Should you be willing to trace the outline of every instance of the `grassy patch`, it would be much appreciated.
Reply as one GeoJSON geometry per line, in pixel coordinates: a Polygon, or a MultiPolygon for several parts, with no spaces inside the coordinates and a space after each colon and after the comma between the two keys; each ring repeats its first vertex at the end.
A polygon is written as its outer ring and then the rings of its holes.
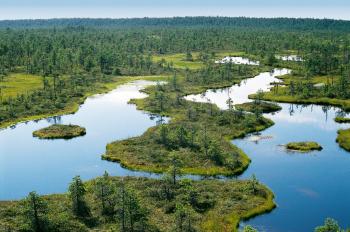
{"type": "Polygon", "coordinates": [[[286,147],[289,150],[304,152],[308,152],[312,151],[317,150],[319,151],[323,149],[322,146],[315,142],[311,142],[307,141],[308,142],[293,142],[286,144],[285,148],[286,147]]]}
{"type": "Polygon", "coordinates": [[[247,102],[249,103],[238,104],[234,106],[239,110],[241,110],[249,112],[254,112],[258,111],[264,113],[269,113],[276,112],[282,109],[280,106],[274,103],[266,102],[247,102]]]}
{"type": "Polygon", "coordinates": [[[339,116],[335,118],[334,121],[338,123],[350,123],[350,118],[340,117],[339,116]]]}
{"type": "Polygon", "coordinates": [[[193,56],[193,60],[186,60],[186,54],[182,53],[177,53],[179,54],[162,55],[154,56],[153,59],[154,62],[160,62],[163,60],[173,66],[174,68],[179,69],[186,69],[186,68],[194,70],[197,69],[204,67],[204,63],[198,58],[198,53],[194,53],[193,56]]]}
{"type": "Polygon", "coordinates": [[[11,97],[15,97],[22,94],[26,94],[27,93],[43,87],[43,82],[41,77],[40,76],[21,73],[14,73],[5,77],[3,81],[0,81],[0,87],[1,91],[0,94],[0,98],[5,99],[11,97]]]}
{"type": "MultiPolygon", "coordinates": [[[[170,64],[168,65],[172,66],[177,69],[185,69],[187,68],[191,70],[197,70],[201,68],[205,67],[205,63],[203,59],[201,58],[201,54],[198,52],[193,52],[192,54],[191,52],[192,58],[192,60],[187,59],[186,55],[185,53],[181,53],[161,55],[157,55],[153,56],[153,61],[156,62],[160,62],[164,61],[165,63],[162,65],[170,64]]],[[[216,60],[220,60],[225,57],[227,56],[238,57],[244,57],[257,60],[259,58],[255,56],[247,54],[243,52],[235,51],[219,51],[206,55],[209,55],[208,60],[209,62],[213,62],[216,60]]]]}
{"type": "Polygon", "coordinates": [[[58,138],[66,139],[70,139],[75,137],[82,136],[86,134],[86,129],[76,125],[64,125],[56,124],[58,125],[53,125],[33,132],[33,136],[36,137],[43,139],[60,139],[58,138]]]}
{"type": "Polygon", "coordinates": [[[336,140],[339,145],[339,146],[348,151],[350,151],[350,129],[346,129],[344,130],[340,130],[338,131],[338,135],[336,140]]]}
{"type": "MultiPolygon", "coordinates": [[[[237,231],[237,227],[240,220],[271,210],[275,207],[273,200],[273,195],[271,191],[262,185],[252,180],[238,180],[230,181],[210,180],[196,181],[184,180],[178,181],[176,185],[169,184],[166,180],[159,180],[143,178],[125,177],[110,177],[111,185],[118,189],[122,184],[127,189],[132,191],[144,212],[146,216],[146,231],[173,231],[178,224],[178,213],[177,209],[179,205],[186,206],[187,210],[183,220],[190,218],[192,227],[197,231],[237,231]]],[[[101,214],[101,203],[96,197],[96,179],[86,183],[87,188],[86,200],[87,204],[91,211],[91,216],[90,223],[78,218],[73,215],[71,205],[68,194],[52,195],[44,196],[44,200],[48,203],[48,215],[49,222],[55,226],[57,231],[119,231],[120,227],[120,221],[115,219],[116,217],[107,216],[101,214]]],[[[0,202],[0,230],[8,231],[17,231],[25,227],[27,222],[24,219],[21,212],[22,203],[16,201],[12,202],[0,202]]]]}

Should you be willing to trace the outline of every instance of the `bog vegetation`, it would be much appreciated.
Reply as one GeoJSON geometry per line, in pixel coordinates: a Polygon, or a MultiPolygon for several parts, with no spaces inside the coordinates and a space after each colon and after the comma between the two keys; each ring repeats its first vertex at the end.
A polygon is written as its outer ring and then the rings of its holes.
{"type": "Polygon", "coordinates": [[[0,231],[58,231],[62,232],[81,231],[210,231],[236,230],[239,220],[270,210],[274,207],[272,192],[260,184],[254,176],[250,180],[242,181],[223,181],[216,180],[194,181],[187,179],[178,180],[171,172],[162,179],[133,178],[110,177],[107,172],[101,177],[83,184],[79,176],[75,177],[71,183],[67,194],[45,196],[40,196],[35,192],[31,192],[24,200],[17,202],[0,202],[0,231]]]}
{"type": "Polygon", "coordinates": [[[66,139],[70,139],[75,137],[82,136],[86,134],[86,129],[76,125],[66,125],[56,124],[33,132],[33,136],[36,137],[43,139],[57,139],[61,138],[66,139]]]}
{"type": "Polygon", "coordinates": [[[287,144],[286,143],[286,148],[293,151],[306,152],[315,151],[313,150],[317,150],[319,151],[323,149],[322,146],[315,142],[309,141],[305,142],[291,142],[287,144]]]}
{"type": "MultiPolygon", "coordinates": [[[[76,111],[80,103],[89,95],[110,89],[117,84],[142,76],[162,76],[168,82],[144,90],[149,94],[148,98],[133,101],[139,109],[171,117],[169,124],[152,127],[141,136],[109,144],[104,158],[112,161],[116,161],[131,169],[168,173],[160,179],[108,177],[108,174],[84,184],[79,177],[74,178],[67,194],[40,196],[32,191],[24,201],[0,202],[0,230],[9,231],[160,231],[211,231],[236,230],[239,220],[271,210],[274,206],[272,193],[253,176],[251,180],[209,180],[195,181],[178,178],[184,173],[208,175],[233,175],[243,172],[249,163],[249,159],[241,150],[230,143],[230,139],[271,126],[272,122],[263,117],[262,113],[280,110],[277,105],[263,102],[263,99],[285,102],[318,103],[341,106],[344,110],[350,110],[350,40],[349,35],[350,22],[346,21],[303,19],[266,19],[188,17],[169,19],[75,19],[0,21],[0,127],[12,125],[20,121],[39,118],[76,111]],[[287,67],[294,71],[283,78],[284,83],[275,83],[271,92],[254,94],[255,102],[234,106],[231,99],[227,99],[228,110],[222,111],[210,103],[196,103],[185,101],[182,96],[194,93],[200,93],[207,89],[229,86],[274,67],[287,67]],[[241,56],[260,61],[260,66],[225,64],[214,63],[225,56],[241,56]],[[304,62],[278,60],[278,55],[299,55],[304,62]]],[[[333,219],[326,219],[325,225],[317,228],[317,232],[342,230],[333,219]]],[[[340,130],[338,141],[346,150],[348,132],[340,130]]],[[[256,231],[251,226],[244,231],[256,231]]]]}

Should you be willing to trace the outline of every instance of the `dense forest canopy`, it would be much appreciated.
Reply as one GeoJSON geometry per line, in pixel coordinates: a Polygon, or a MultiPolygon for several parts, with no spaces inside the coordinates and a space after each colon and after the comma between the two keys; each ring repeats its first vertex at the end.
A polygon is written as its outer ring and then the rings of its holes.
{"type": "MultiPolygon", "coordinates": [[[[251,56],[269,66],[276,65],[275,55],[291,53],[301,55],[306,61],[293,70],[301,74],[309,76],[320,75],[348,75],[350,39],[349,34],[350,22],[338,20],[300,19],[278,18],[273,19],[214,17],[178,17],[173,18],[107,19],[67,19],[33,20],[0,21],[0,122],[14,117],[19,111],[28,112],[23,106],[30,106],[39,99],[50,98],[43,108],[48,109],[53,106],[59,109],[66,105],[69,98],[80,96],[90,88],[101,82],[109,81],[111,76],[132,75],[154,75],[163,74],[172,75],[175,70],[172,63],[163,59],[153,59],[168,54],[186,54],[187,60],[191,60],[193,52],[199,53],[196,61],[206,65],[219,52],[241,52],[247,56],[251,56]],[[42,77],[43,89],[33,93],[30,97],[18,95],[15,99],[2,98],[2,83],[4,78],[14,73],[25,73],[42,77]]],[[[347,81],[342,84],[342,89],[347,88],[347,81]]]]}
{"type": "MultiPolygon", "coordinates": [[[[271,192],[260,184],[253,174],[251,180],[218,181],[214,180],[199,181],[179,180],[181,174],[220,175],[231,175],[243,172],[250,161],[244,153],[232,144],[230,138],[242,137],[248,133],[262,130],[272,125],[272,121],[264,118],[262,101],[267,93],[257,92],[250,114],[234,107],[232,98],[227,99],[228,110],[221,110],[209,102],[205,104],[186,101],[182,97],[212,88],[226,87],[263,72],[270,71],[277,67],[285,67],[294,70],[291,74],[283,77],[285,86],[276,83],[270,94],[301,102],[305,100],[322,98],[334,105],[336,101],[348,101],[350,94],[350,21],[332,20],[276,18],[272,19],[213,17],[186,17],[180,18],[108,19],[65,19],[0,21],[0,126],[13,125],[20,121],[67,113],[72,105],[81,103],[87,95],[104,91],[109,84],[137,76],[161,77],[168,82],[163,85],[159,83],[144,90],[148,97],[131,101],[141,109],[152,113],[171,117],[173,121],[149,129],[144,135],[109,144],[104,159],[120,162],[129,169],[166,173],[162,179],[155,180],[140,178],[112,178],[107,174],[86,184],[76,176],[69,187],[69,194],[40,197],[34,191],[22,202],[0,202],[7,207],[0,207],[0,230],[15,231],[88,231],[92,228],[126,231],[177,231],[203,231],[224,230],[234,230],[239,220],[275,208],[271,192]],[[260,65],[250,65],[214,62],[233,53],[259,61],[260,65]],[[33,81],[37,87],[9,94],[18,80],[33,81]],[[278,59],[278,55],[291,55],[301,56],[302,62],[289,62],[278,59]]],[[[324,227],[319,227],[316,231],[332,228],[336,231],[340,230],[335,221],[327,219],[324,227]]]]}
{"type": "Polygon", "coordinates": [[[301,30],[310,31],[319,30],[342,31],[350,31],[350,22],[345,20],[321,19],[313,19],[277,18],[258,18],[236,17],[175,17],[173,18],[143,18],[121,19],[89,19],[85,18],[67,19],[57,19],[21,20],[6,20],[0,21],[0,28],[38,28],[61,27],[96,27],[119,28],[142,27],[223,27],[250,28],[293,30],[301,30]]]}

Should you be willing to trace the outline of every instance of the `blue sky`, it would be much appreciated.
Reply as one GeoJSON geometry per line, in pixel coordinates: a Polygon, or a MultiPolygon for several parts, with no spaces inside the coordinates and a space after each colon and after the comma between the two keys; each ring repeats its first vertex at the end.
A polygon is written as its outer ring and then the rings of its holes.
{"type": "Polygon", "coordinates": [[[350,0],[0,0],[0,19],[35,18],[58,18],[77,17],[108,18],[143,17],[160,17],[183,16],[238,16],[261,17],[304,17],[323,18],[350,19],[350,0]]]}

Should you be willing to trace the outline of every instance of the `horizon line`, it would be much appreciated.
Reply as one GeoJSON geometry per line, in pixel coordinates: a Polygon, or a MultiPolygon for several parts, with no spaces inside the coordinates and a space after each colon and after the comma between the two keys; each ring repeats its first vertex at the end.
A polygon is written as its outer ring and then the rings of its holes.
{"type": "Polygon", "coordinates": [[[154,16],[132,17],[93,17],[95,16],[87,17],[55,17],[49,18],[51,17],[45,18],[16,18],[0,19],[0,21],[23,21],[28,20],[26,21],[47,20],[73,20],[77,19],[106,20],[121,20],[144,19],[165,19],[188,18],[230,18],[234,19],[235,18],[258,19],[295,19],[304,20],[302,19],[311,20],[322,20],[345,21],[350,21],[350,19],[335,18],[325,17],[292,17],[284,16],[286,17],[276,16],[267,17],[259,16],[256,17],[252,16],[232,16],[216,15],[218,16],[211,15],[193,16],[187,15],[189,16],[159,16],[161,17],[154,16]]]}

